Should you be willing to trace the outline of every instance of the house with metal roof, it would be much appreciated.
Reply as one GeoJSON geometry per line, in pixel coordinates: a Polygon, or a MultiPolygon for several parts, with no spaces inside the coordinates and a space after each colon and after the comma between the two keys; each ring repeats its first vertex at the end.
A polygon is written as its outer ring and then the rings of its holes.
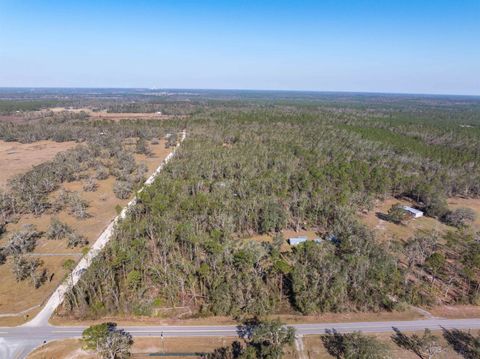
{"type": "Polygon", "coordinates": [[[414,217],[412,218],[419,218],[423,216],[424,214],[423,212],[417,209],[407,206],[403,206],[402,208],[411,215],[414,217]]]}
{"type": "Polygon", "coordinates": [[[292,246],[295,246],[302,243],[307,241],[308,240],[307,237],[303,236],[299,237],[293,237],[288,239],[288,243],[292,246]]]}

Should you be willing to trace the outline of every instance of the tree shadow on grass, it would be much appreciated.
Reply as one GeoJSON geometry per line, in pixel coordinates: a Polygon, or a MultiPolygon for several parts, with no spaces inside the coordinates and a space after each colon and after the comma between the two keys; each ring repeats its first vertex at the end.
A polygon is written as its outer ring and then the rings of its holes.
{"type": "Polygon", "coordinates": [[[337,358],[343,357],[345,350],[344,336],[333,329],[326,329],[326,335],[322,336],[321,339],[325,348],[329,354],[337,358]]]}
{"type": "Polygon", "coordinates": [[[469,332],[465,332],[457,329],[453,329],[449,330],[445,328],[442,328],[443,336],[445,339],[453,348],[457,353],[467,359],[476,359],[480,358],[480,336],[476,337],[469,332]]]}
{"type": "Polygon", "coordinates": [[[388,215],[389,214],[387,214],[380,212],[376,212],[375,214],[377,218],[378,218],[385,221],[390,221],[390,219],[388,215]]]}
{"type": "Polygon", "coordinates": [[[398,346],[401,348],[414,352],[418,357],[423,359],[423,356],[419,352],[416,344],[414,340],[410,337],[402,333],[398,328],[394,327],[393,326],[393,331],[396,333],[391,336],[393,342],[398,346]]]}

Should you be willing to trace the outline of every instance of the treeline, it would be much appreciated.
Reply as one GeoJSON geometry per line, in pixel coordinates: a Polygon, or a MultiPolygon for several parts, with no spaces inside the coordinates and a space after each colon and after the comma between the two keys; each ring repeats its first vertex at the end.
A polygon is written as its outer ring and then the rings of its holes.
{"type": "Polygon", "coordinates": [[[60,104],[65,104],[65,101],[51,100],[0,100],[0,114],[11,114],[17,111],[23,112],[26,111],[37,111],[39,110],[57,106],[60,104]]]}
{"type": "Polygon", "coordinates": [[[413,153],[399,154],[396,150],[376,141],[367,141],[356,134],[332,124],[333,120],[309,111],[258,111],[212,112],[208,117],[200,115],[190,123],[189,136],[176,157],[152,186],[142,193],[138,204],[116,231],[116,238],[99,257],[68,296],[63,309],[80,317],[119,313],[149,314],[164,306],[188,306],[201,314],[229,315],[264,314],[294,309],[302,313],[333,311],[394,309],[411,302],[422,302],[422,296],[429,294],[422,290],[422,282],[407,280],[407,269],[400,261],[395,249],[376,242],[372,234],[354,220],[357,211],[371,207],[373,199],[390,195],[413,195],[434,213],[436,206],[448,194],[478,195],[478,170],[450,165],[413,153]],[[336,239],[301,245],[289,251],[282,251],[281,229],[312,229],[336,239]],[[276,233],[273,243],[250,241],[244,238],[256,233],[276,233]]]}
{"type": "Polygon", "coordinates": [[[156,138],[161,138],[166,132],[176,132],[185,126],[185,122],[181,119],[177,120],[151,121],[153,120],[124,120],[120,121],[94,120],[90,119],[87,113],[83,112],[77,113],[64,112],[60,113],[52,113],[36,121],[29,121],[25,123],[0,122],[0,140],[9,141],[17,141],[25,143],[36,142],[42,140],[52,140],[57,142],[72,141],[82,142],[89,140],[94,140],[101,141],[103,137],[120,139],[141,137],[149,139],[156,138]]]}

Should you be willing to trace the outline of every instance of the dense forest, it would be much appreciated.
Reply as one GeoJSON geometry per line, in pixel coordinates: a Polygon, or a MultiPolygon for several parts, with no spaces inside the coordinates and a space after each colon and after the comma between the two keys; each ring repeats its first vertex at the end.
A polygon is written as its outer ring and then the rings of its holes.
{"type": "Polygon", "coordinates": [[[63,311],[83,318],[119,313],[150,315],[164,308],[188,307],[197,315],[258,315],[292,311],[305,314],[332,311],[400,310],[406,304],[433,304],[438,291],[446,289],[438,283],[448,283],[448,303],[480,303],[480,257],[479,234],[462,225],[440,238],[435,233],[419,234],[406,243],[376,241],[374,233],[358,222],[357,213],[372,208],[374,200],[392,196],[410,197],[429,216],[442,220],[453,218],[445,199],[452,196],[478,197],[480,193],[479,131],[480,113],[476,101],[445,101],[441,99],[401,100],[394,105],[369,101],[341,103],[307,100],[235,100],[229,109],[228,100],[208,99],[185,123],[189,135],[174,159],[150,188],[141,193],[138,204],[117,228],[114,241],[100,255],[67,297],[63,311]],[[313,241],[285,250],[283,229],[314,229],[324,240],[319,243],[313,241]],[[268,233],[274,238],[271,242],[250,240],[253,235],[268,233]]]}

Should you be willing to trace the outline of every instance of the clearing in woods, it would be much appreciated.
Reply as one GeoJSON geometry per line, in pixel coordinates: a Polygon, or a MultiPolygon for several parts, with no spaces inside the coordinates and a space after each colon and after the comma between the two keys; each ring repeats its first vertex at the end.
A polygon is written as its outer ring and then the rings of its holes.
{"type": "Polygon", "coordinates": [[[26,172],[34,166],[50,160],[58,153],[74,147],[77,143],[71,141],[69,142],[56,142],[48,140],[38,141],[39,142],[28,143],[10,142],[0,141],[0,190],[4,190],[6,188],[8,181],[16,175],[26,172]]]}
{"type": "MultiPolygon", "coordinates": [[[[416,231],[435,231],[443,234],[449,230],[455,230],[455,228],[447,225],[434,218],[424,216],[420,218],[413,219],[404,224],[396,224],[381,218],[382,216],[386,215],[388,211],[394,204],[399,203],[403,205],[414,206],[414,203],[405,199],[388,198],[385,200],[377,203],[373,210],[359,215],[360,220],[371,229],[375,232],[377,239],[384,241],[394,239],[405,241],[413,237],[416,231]]],[[[461,207],[471,208],[476,214],[476,219],[472,226],[475,230],[480,230],[480,199],[448,198],[447,203],[450,210],[454,210],[461,207]]]]}
{"type": "Polygon", "coordinates": [[[94,111],[88,108],[68,109],[60,107],[48,109],[55,113],[66,112],[77,113],[84,112],[93,120],[97,120],[101,119],[106,120],[111,120],[118,121],[127,119],[146,120],[162,120],[174,118],[180,116],[165,115],[160,113],[156,113],[134,112],[128,113],[100,111],[94,111]]]}

